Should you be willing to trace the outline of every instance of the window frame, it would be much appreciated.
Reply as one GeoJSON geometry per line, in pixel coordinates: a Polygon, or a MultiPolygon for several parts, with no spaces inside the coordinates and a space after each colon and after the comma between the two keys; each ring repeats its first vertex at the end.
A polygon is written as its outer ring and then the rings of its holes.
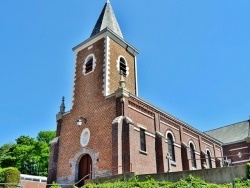
{"type": "Polygon", "coordinates": [[[191,161],[192,168],[195,168],[196,170],[197,166],[196,159],[195,150],[194,143],[190,142],[189,147],[190,147],[190,151],[191,161]]]}
{"type": "Polygon", "coordinates": [[[145,152],[147,152],[146,147],[146,130],[142,128],[140,128],[140,151],[145,152]]]}
{"type": "Polygon", "coordinates": [[[83,74],[86,75],[87,75],[94,71],[94,70],[96,66],[96,59],[94,54],[90,54],[85,58],[83,66],[83,74]],[[91,66],[91,70],[87,70],[89,71],[86,70],[90,67],[88,66],[91,66]],[[89,64],[91,63],[91,65],[87,65],[89,64]],[[92,61],[92,62],[89,61],[93,60],[92,61]]]}
{"type": "Polygon", "coordinates": [[[123,75],[124,77],[128,77],[129,73],[129,69],[127,61],[125,57],[121,55],[120,55],[117,60],[116,59],[117,65],[116,66],[119,73],[120,74],[122,70],[121,71],[121,66],[125,66],[122,68],[125,69],[125,74],[123,70],[123,75]]]}
{"type": "Polygon", "coordinates": [[[127,74],[127,67],[126,62],[124,58],[120,57],[119,65],[120,67],[120,73],[122,73],[125,78],[127,74]]]}
{"type": "Polygon", "coordinates": [[[93,58],[90,58],[85,65],[85,74],[87,74],[92,71],[93,71],[93,58]],[[91,66],[91,70],[90,68],[91,66]]]}
{"type": "Polygon", "coordinates": [[[206,151],[207,159],[207,166],[208,168],[212,168],[212,161],[211,154],[210,150],[208,150],[206,151]]]}
{"type": "Polygon", "coordinates": [[[176,161],[175,154],[175,153],[174,138],[172,133],[168,132],[167,135],[168,148],[168,152],[170,157],[170,160],[175,162],[176,161]]]}

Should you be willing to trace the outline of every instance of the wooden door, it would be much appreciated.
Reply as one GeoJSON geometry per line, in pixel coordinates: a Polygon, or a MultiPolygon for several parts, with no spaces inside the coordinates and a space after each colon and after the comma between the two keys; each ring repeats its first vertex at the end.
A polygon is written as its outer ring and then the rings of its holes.
{"type": "Polygon", "coordinates": [[[78,181],[81,181],[78,184],[79,187],[84,185],[84,180],[89,179],[91,178],[91,174],[92,162],[91,157],[87,154],[85,155],[84,155],[81,159],[79,163],[78,176],[78,181]]]}

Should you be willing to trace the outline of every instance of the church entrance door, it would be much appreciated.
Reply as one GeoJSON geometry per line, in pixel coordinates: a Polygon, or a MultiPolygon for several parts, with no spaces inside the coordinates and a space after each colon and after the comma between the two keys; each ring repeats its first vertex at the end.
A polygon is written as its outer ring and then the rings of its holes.
{"type": "Polygon", "coordinates": [[[92,162],[90,155],[87,154],[83,156],[82,157],[79,163],[78,176],[78,181],[81,181],[78,184],[79,188],[80,187],[84,185],[84,180],[89,179],[91,178],[91,174],[92,162]]]}

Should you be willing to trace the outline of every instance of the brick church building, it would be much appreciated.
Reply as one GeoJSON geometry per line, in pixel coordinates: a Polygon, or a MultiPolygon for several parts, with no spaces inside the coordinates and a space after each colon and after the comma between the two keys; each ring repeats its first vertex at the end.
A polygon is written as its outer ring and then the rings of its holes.
{"type": "Polygon", "coordinates": [[[211,130],[204,132],[208,135],[218,140],[222,143],[223,153],[223,160],[228,163],[228,165],[232,166],[237,165],[241,165],[250,162],[250,119],[243,121],[211,130]]]}
{"type": "Polygon", "coordinates": [[[51,143],[51,154],[49,164],[49,170],[48,183],[55,181],[61,184],[73,184],[79,181],[78,185],[83,185],[82,179],[94,178],[130,172],[136,172],[140,174],[168,172],[206,168],[213,168],[221,166],[222,147],[220,142],[194,128],[186,123],[143,100],[138,95],[137,72],[137,60],[138,50],[126,41],[123,36],[109,1],[107,1],[97,21],[90,38],[73,48],[76,56],[72,106],[69,112],[65,112],[64,98],[57,116],[57,136],[51,143]]]}

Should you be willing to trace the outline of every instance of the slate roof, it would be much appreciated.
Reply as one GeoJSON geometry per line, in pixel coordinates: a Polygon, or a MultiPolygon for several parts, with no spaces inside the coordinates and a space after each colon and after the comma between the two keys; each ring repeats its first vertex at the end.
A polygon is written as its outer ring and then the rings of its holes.
{"type": "Polygon", "coordinates": [[[250,123],[249,125],[249,120],[245,120],[247,121],[244,121],[226,126],[212,130],[203,132],[225,144],[233,143],[243,141],[248,137],[249,137],[249,133],[250,129],[249,130],[250,123]]]}
{"type": "Polygon", "coordinates": [[[114,32],[116,34],[122,38],[123,38],[123,36],[120,28],[114,13],[110,3],[109,0],[108,0],[104,6],[104,7],[98,19],[92,32],[90,37],[92,37],[97,34],[101,31],[106,28],[108,28],[114,32]]]}

